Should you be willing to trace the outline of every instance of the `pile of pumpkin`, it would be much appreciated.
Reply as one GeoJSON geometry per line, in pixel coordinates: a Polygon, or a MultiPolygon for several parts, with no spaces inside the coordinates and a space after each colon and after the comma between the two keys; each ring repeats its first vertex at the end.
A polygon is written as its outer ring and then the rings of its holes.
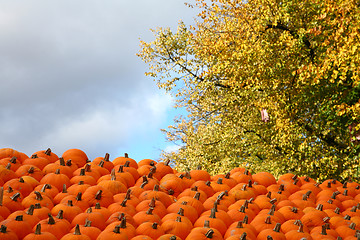
{"type": "Polygon", "coordinates": [[[353,182],[340,182],[332,179],[319,183],[308,177],[285,174],[276,179],[271,173],[263,172],[253,174],[241,167],[235,168],[228,173],[212,176],[201,168],[187,172],[178,172],[170,167],[167,162],[156,162],[147,158],[137,162],[126,154],[110,161],[109,154],[89,161],[87,155],[79,149],[69,149],[59,157],[49,149],[36,152],[29,157],[25,154],[10,148],[2,148],[0,154],[0,240],[26,239],[69,240],[79,239],[94,240],[130,239],[135,240],[224,239],[228,240],[261,239],[274,240],[291,239],[341,239],[345,240],[360,239],[358,232],[360,228],[360,184],[353,182]]]}

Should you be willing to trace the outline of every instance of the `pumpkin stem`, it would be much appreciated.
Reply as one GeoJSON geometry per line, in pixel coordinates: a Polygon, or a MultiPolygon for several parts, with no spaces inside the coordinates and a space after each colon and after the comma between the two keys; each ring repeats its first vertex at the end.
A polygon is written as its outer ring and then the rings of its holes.
{"type": "MultiPolygon", "coordinates": [[[[116,172],[121,173],[123,173],[125,171],[123,170],[124,166],[122,165],[120,165],[118,171],[116,172]]],[[[115,170],[115,169],[114,168],[114,170],[115,170]]]]}
{"type": "Polygon", "coordinates": [[[196,192],[193,198],[194,198],[198,200],[200,199],[200,192],[196,192]]]}
{"type": "Polygon", "coordinates": [[[48,221],[49,226],[50,225],[54,225],[56,223],[54,217],[50,214],[52,213],[48,213],[49,218],[48,221]]]}
{"type": "Polygon", "coordinates": [[[31,159],[39,158],[38,157],[38,155],[37,154],[33,154],[31,157],[31,159]]]}
{"type": "Polygon", "coordinates": [[[34,173],[35,168],[36,167],[32,166],[28,169],[28,173],[30,174],[34,173]]]}
{"type": "Polygon", "coordinates": [[[221,200],[217,199],[214,201],[213,208],[214,208],[217,213],[218,211],[218,205],[220,201],[221,200]]]}
{"type": "Polygon", "coordinates": [[[303,226],[303,224],[300,224],[298,231],[300,233],[304,233],[303,226]]]}
{"type": "Polygon", "coordinates": [[[209,220],[205,220],[204,222],[204,226],[202,227],[206,228],[210,228],[210,221],[209,220]]]}
{"type": "Polygon", "coordinates": [[[129,167],[130,165],[130,161],[126,161],[124,165],[122,166],[126,167],[129,167]]]}
{"type": "Polygon", "coordinates": [[[39,203],[35,203],[34,205],[34,209],[41,209],[41,204],[39,203]]]}
{"type": "Polygon", "coordinates": [[[302,180],[306,182],[310,182],[310,180],[309,176],[304,176],[306,177],[302,180]]]}
{"type": "Polygon", "coordinates": [[[170,162],[169,158],[168,161],[167,159],[164,163],[165,166],[169,166],[170,162]]]}
{"type": "Polygon", "coordinates": [[[45,193],[46,189],[51,189],[52,188],[50,184],[44,184],[40,191],[41,192],[45,193]]]}
{"type": "Polygon", "coordinates": [[[119,204],[123,207],[126,207],[126,204],[128,199],[127,198],[123,198],[125,199],[119,204]]]}
{"type": "Polygon", "coordinates": [[[89,207],[86,212],[87,213],[92,213],[92,209],[93,208],[89,207]]]}
{"type": "Polygon", "coordinates": [[[351,216],[347,214],[343,217],[343,219],[348,220],[352,219],[351,218],[351,216]]]}
{"type": "Polygon", "coordinates": [[[153,212],[154,208],[153,207],[149,207],[149,208],[146,212],[147,215],[153,215],[153,212]]]}
{"type": "Polygon", "coordinates": [[[223,184],[222,180],[224,180],[222,178],[218,178],[217,183],[218,184],[223,184]]]}
{"type": "Polygon", "coordinates": [[[154,191],[159,191],[159,185],[157,184],[155,184],[153,190],[154,191]]]}
{"type": "Polygon", "coordinates": [[[110,181],[111,180],[112,181],[116,181],[117,178],[116,177],[115,171],[112,171],[110,175],[111,177],[110,181]]]}
{"type": "Polygon", "coordinates": [[[268,235],[267,238],[267,240],[273,240],[272,236],[268,235]]]}
{"type": "Polygon", "coordinates": [[[10,163],[15,164],[16,164],[17,157],[13,156],[9,161],[10,163]]]}
{"type": "Polygon", "coordinates": [[[116,225],[114,228],[113,232],[117,234],[120,234],[120,225],[116,225]]]}
{"type": "Polygon", "coordinates": [[[317,210],[322,211],[323,211],[323,205],[322,204],[318,204],[316,208],[317,210]]]}
{"type": "Polygon", "coordinates": [[[81,201],[82,199],[82,192],[78,192],[78,195],[77,193],[76,199],[77,201],[81,201]]]}
{"type": "Polygon", "coordinates": [[[294,213],[297,213],[298,211],[299,210],[295,207],[292,207],[291,211],[294,213]]]}
{"type": "Polygon", "coordinates": [[[307,201],[308,197],[308,195],[307,194],[303,194],[302,196],[302,200],[305,201],[307,201]]]}
{"type": "Polygon", "coordinates": [[[131,198],[131,189],[128,189],[126,193],[125,198],[126,199],[130,200],[131,198]]]}
{"type": "Polygon", "coordinates": [[[250,188],[254,187],[253,186],[253,184],[251,180],[249,178],[247,186],[250,188]]]}
{"type": "Polygon", "coordinates": [[[124,229],[127,228],[126,219],[124,216],[121,220],[121,222],[119,226],[121,226],[119,227],[124,229]]]}
{"type": "Polygon", "coordinates": [[[85,176],[85,170],[86,169],[82,168],[81,167],[79,175],[81,176],[85,176]]]}
{"type": "Polygon", "coordinates": [[[18,202],[17,201],[20,197],[20,193],[18,192],[16,193],[10,197],[12,201],[18,202]]]}
{"type": "Polygon", "coordinates": [[[41,225],[39,222],[36,226],[36,228],[34,232],[35,235],[41,235],[41,225]]]}
{"type": "Polygon", "coordinates": [[[155,208],[155,204],[156,202],[155,198],[152,198],[149,204],[149,207],[155,208]]]}
{"type": "Polygon", "coordinates": [[[210,186],[211,186],[211,182],[210,181],[206,181],[205,184],[205,185],[210,186]]]}
{"type": "Polygon", "coordinates": [[[338,207],[333,211],[337,214],[340,214],[340,208],[338,207]]]}
{"type": "Polygon", "coordinates": [[[42,201],[44,199],[41,194],[40,192],[36,191],[34,191],[35,195],[35,199],[39,201],[42,201]]]}
{"type": "Polygon", "coordinates": [[[243,223],[242,221],[238,221],[236,228],[244,228],[243,223]]]}
{"type": "Polygon", "coordinates": [[[274,227],[273,231],[278,232],[280,232],[281,224],[280,223],[276,223],[275,227],[274,227]]]}
{"type": "Polygon", "coordinates": [[[327,228],[326,225],[322,225],[322,228],[321,235],[327,235],[327,230],[326,232],[327,228]]]}
{"type": "Polygon", "coordinates": [[[101,209],[100,203],[98,202],[96,203],[94,208],[97,209],[101,209]]]}
{"type": "Polygon", "coordinates": [[[173,189],[170,189],[166,192],[168,192],[168,195],[174,195],[175,191],[173,189]]]}
{"type": "Polygon", "coordinates": [[[238,211],[244,213],[245,213],[245,206],[243,204],[238,211]]]}
{"type": "Polygon", "coordinates": [[[229,179],[230,179],[230,172],[227,172],[225,176],[224,177],[224,178],[229,179]]]}
{"type": "Polygon", "coordinates": [[[265,224],[271,224],[271,218],[272,217],[268,216],[265,221],[265,224]]]}
{"type": "Polygon", "coordinates": [[[109,153],[106,153],[103,159],[105,161],[109,161],[110,155],[109,153]]]}
{"type": "Polygon", "coordinates": [[[271,199],[271,191],[268,191],[268,193],[266,195],[267,198],[271,199]]]}
{"type": "Polygon", "coordinates": [[[355,230],[356,225],[353,221],[349,226],[350,229],[355,230]]]}
{"type": "Polygon", "coordinates": [[[65,161],[63,157],[60,157],[59,160],[59,165],[64,166],[65,166],[65,161]]]}
{"type": "Polygon", "coordinates": [[[193,191],[197,192],[198,190],[198,186],[195,186],[191,188],[191,191],[193,191]]]}
{"type": "Polygon", "coordinates": [[[174,235],[170,237],[169,240],[176,240],[178,238],[174,235]]]}
{"type": "Polygon", "coordinates": [[[29,207],[29,208],[26,213],[28,215],[33,215],[33,214],[35,207],[32,203],[29,207]]]}
{"type": "Polygon", "coordinates": [[[0,230],[1,233],[7,233],[7,227],[5,225],[1,225],[0,230]]]}
{"type": "Polygon", "coordinates": [[[74,232],[74,235],[81,235],[79,224],[76,224],[74,232]]]}
{"type": "Polygon", "coordinates": [[[66,184],[63,184],[62,193],[67,193],[67,189],[66,184]]]}
{"type": "Polygon", "coordinates": [[[294,225],[301,226],[299,225],[303,225],[301,221],[299,220],[295,220],[294,225]]]}
{"type": "Polygon", "coordinates": [[[85,170],[85,172],[91,172],[92,170],[91,169],[91,165],[90,164],[86,164],[84,168],[85,170]]]}
{"type": "Polygon", "coordinates": [[[211,238],[209,239],[213,238],[214,231],[211,229],[209,230],[208,230],[206,234],[205,233],[206,238],[211,238]]]}
{"type": "Polygon", "coordinates": [[[216,218],[216,212],[214,208],[212,208],[210,214],[209,218],[216,218]]]}
{"type": "Polygon", "coordinates": [[[19,215],[15,217],[15,220],[18,221],[23,221],[23,215],[19,215]]]}
{"type": "Polygon", "coordinates": [[[73,204],[72,200],[68,200],[67,206],[68,206],[72,207],[73,205],[73,204]]]}
{"type": "Polygon", "coordinates": [[[324,217],[323,220],[324,223],[328,223],[330,219],[330,217],[324,217]]]}
{"type": "Polygon", "coordinates": [[[63,215],[64,211],[62,209],[60,210],[59,211],[56,217],[56,218],[60,219],[64,219],[63,215]]]}
{"type": "Polygon", "coordinates": [[[91,227],[91,224],[92,222],[86,218],[85,222],[84,227],[91,227]]]}
{"type": "Polygon", "coordinates": [[[285,185],[284,184],[280,184],[279,187],[279,191],[284,191],[285,189],[285,185]]]}
{"type": "Polygon", "coordinates": [[[248,224],[248,215],[245,215],[242,222],[245,224],[248,224]]]}
{"type": "Polygon", "coordinates": [[[178,216],[175,221],[178,222],[182,222],[181,219],[181,218],[182,217],[178,216]]]}
{"type": "Polygon", "coordinates": [[[156,222],[155,221],[152,225],[153,230],[154,229],[157,229],[158,227],[158,223],[156,222]]]}
{"type": "Polygon", "coordinates": [[[96,194],[95,195],[95,199],[97,200],[101,200],[102,196],[102,190],[98,190],[96,194]]]}
{"type": "Polygon", "coordinates": [[[300,180],[298,178],[293,181],[293,185],[296,185],[300,180]]]}
{"type": "Polygon", "coordinates": [[[179,208],[179,210],[177,214],[181,215],[179,216],[184,216],[184,209],[183,208],[179,208]]]}
{"type": "Polygon", "coordinates": [[[246,232],[242,232],[244,233],[241,235],[239,240],[246,240],[247,234],[246,232]]]}
{"type": "Polygon", "coordinates": [[[277,198],[274,198],[269,201],[269,202],[274,205],[277,200],[277,198]]]}

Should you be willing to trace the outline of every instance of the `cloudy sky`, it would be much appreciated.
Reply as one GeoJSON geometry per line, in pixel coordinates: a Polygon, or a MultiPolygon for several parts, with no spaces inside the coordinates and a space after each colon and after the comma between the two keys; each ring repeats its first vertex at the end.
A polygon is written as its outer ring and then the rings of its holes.
{"type": "Polygon", "coordinates": [[[139,160],[146,158],[158,159],[161,149],[171,148],[172,144],[167,142],[160,130],[171,124],[173,117],[180,112],[173,112],[171,98],[158,89],[152,80],[144,76],[147,66],[135,55],[139,50],[139,39],[147,41],[153,40],[153,35],[149,29],[159,27],[170,27],[174,29],[180,19],[191,25],[196,12],[184,5],[184,0],[139,0],[135,1],[113,0],[0,0],[0,148],[10,147],[30,155],[35,152],[49,147],[58,155],[71,148],[78,148],[84,150],[90,159],[110,153],[111,159],[129,152],[130,157],[139,160]]]}

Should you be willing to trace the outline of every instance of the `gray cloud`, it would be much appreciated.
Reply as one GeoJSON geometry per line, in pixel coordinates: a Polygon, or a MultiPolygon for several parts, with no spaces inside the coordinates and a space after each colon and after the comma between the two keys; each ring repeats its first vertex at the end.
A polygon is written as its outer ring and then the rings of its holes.
{"type": "Polygon", "coordinates": [[[0,101],[1,105],[0,118],[0,147],[13,147],[28,154],[52,145],[55,152],[60,154],[68,148],[81,147],[87,148],[88,154],[95,157],[108,151],[116,151],[123,146],[128,146],[132,134],[142,137],[139,131],[152,135],[158,134],[158,129],[164,126],[171,103],[170,99],[157,90],[154,82],[144,76],[147,67],[135,55],[139,49],[139,38],[149,41],[153,38],[150,28],[176,26],[179,19],[191,20],[194,15],[193,11],[185,6],[182,1],[168,1],[164,0],[150,1],[126,1],[66,0],[50,1],[46,0],[8,1],[0,1],[0,101]]]}

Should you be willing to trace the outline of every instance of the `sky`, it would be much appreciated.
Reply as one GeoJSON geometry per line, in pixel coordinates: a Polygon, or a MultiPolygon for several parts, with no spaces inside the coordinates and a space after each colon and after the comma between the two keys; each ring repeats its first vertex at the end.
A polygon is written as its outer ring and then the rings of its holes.
{"type": "Polygon", "coordinates": [[[173,100],[156,86],[155,82],[143,74],[149,69],[136,54],[140,49],[140,39],[148,42],[154,40],[154,34],[149,30],[159,27],[169,27],[175,30],[180,19],[187,24],[192,24],[197,11],[186,6],[183,0],[139,0],[135,1],[113,0],[10,0],[0,0],[0,148],[10,147],[31,156],[34,152],[51,148],[53,152],[60,156],[68,149],[77,148],[83,150],[90,160],[109,153],[111,159],[128,153],[130,157],[138,161],[145,158],[158,159],[162,149],[174,149],[174,144],[166,141],[160,129],[172,124],[173,117],[186,112],[176,111],[172,108],[173,100]]]}

